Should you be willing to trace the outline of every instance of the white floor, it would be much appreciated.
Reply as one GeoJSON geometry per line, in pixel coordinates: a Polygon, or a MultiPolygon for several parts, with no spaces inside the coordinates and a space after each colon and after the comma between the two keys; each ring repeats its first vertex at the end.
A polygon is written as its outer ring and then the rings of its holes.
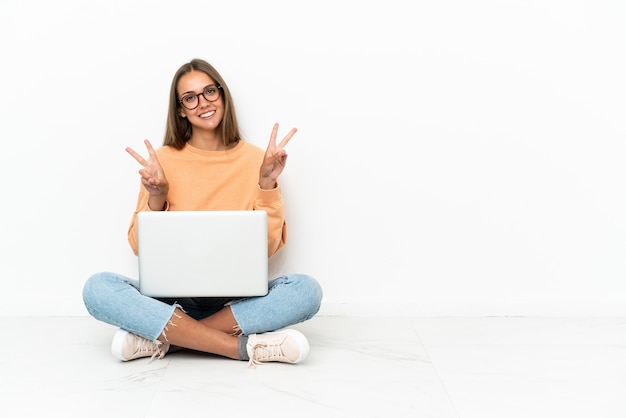
{"type": "Polygon", "coordinates": [[[312,351],[305,362],[295,365],[272,363],[249,369],[246,363],[201,354],[180,352],[150,363],[147,358],[125,363],[114,360],[109,351],[110,340],[115,329],[90,318],[0,318],[2,341],[0,352],[0,416],[5,418],[22,417],[248,417],[452,417],[456,418],[575,417],[626,417],[626,318],[592,319],[496,318],[377,318],[319,316],[296,327],[308,336],[312,351]]]}

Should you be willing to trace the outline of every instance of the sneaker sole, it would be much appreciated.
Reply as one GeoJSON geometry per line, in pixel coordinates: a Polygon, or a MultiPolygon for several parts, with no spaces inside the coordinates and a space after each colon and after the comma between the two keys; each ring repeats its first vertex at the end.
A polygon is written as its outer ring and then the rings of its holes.
{"type": "Polygon", "coordinates": [[[287,334],[296,340],[301,349],[300,355],[292,364],[298,363],[305,359],[308,355],[310,351],[310,347],[307,338],[300,332],[294,329],[286,329],[278,332],[287,334]]]}
{"type": "Polygon", "coordinates": [[[123,357],[121,351],[124,341],[129,332],[120,328],[115,334],[111,346],[111,351],[114,356],[119,359],[123,361],[129,361],[123,357]]]}

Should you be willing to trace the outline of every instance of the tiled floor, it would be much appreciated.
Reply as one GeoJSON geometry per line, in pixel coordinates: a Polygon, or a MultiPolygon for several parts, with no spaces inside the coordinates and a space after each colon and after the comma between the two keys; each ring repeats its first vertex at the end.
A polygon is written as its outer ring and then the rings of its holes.
{"type": "Polygon", "coordinates": [[[206,417],[213,416],[246,417],[418,417],[495,418],[626,417],[626,318],[599,319],[479,318],[376,318],[319,316],[296,327],[308,336],[312,351],[305,362],[295,365],[272,363],[249,369],[246,363],[196,353],[180,352],[150,363],[148,358],[125,363],[114,360],[109,351],[110,341],[115,329],[90,318],[0,318],[3,344],[0,349],[0,417],[206,417]]]}

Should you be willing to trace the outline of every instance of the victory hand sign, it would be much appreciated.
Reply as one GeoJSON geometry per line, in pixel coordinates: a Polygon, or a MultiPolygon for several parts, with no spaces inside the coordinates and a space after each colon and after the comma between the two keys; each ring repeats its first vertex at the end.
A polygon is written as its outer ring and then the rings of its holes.
{"type": "Polygon", "coordinates": [[[162,168],[159,162],[155,151],[149,141],[145,140],[144,142],[148,151],[149,156],[146,160],[128,146],[126,150],[143,168],[138,171],[141,176],[141,182],[150,195],[148,204],[151,210],[163,210],[169,188],[169,185],[162,168]]]}
{"type": "Polygon", "coordinates": [[[297,131],[294,127],[282,140],[280,144],[276,145],[276,138],[279,124],[275,122],[270,139],[260,170],[259,186],[263,189],[272,189],[276,187],[278,177],[282,172],[285,166],[287,158],[287,154],[284,148],[297,131]]]}

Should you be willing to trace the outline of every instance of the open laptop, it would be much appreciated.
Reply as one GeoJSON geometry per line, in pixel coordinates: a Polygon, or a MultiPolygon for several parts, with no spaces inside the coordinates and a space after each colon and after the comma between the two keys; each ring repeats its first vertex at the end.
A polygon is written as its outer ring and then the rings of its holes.
{"type": "Polygon", "coordinates": [[[263,211],[242,210],[238,211],[183,211],[139,212],[137,216],[139,287],[142,294],[154,297],[245,297],[266,295],[268,291],[268,270],[267,213],[263,211]]]}

